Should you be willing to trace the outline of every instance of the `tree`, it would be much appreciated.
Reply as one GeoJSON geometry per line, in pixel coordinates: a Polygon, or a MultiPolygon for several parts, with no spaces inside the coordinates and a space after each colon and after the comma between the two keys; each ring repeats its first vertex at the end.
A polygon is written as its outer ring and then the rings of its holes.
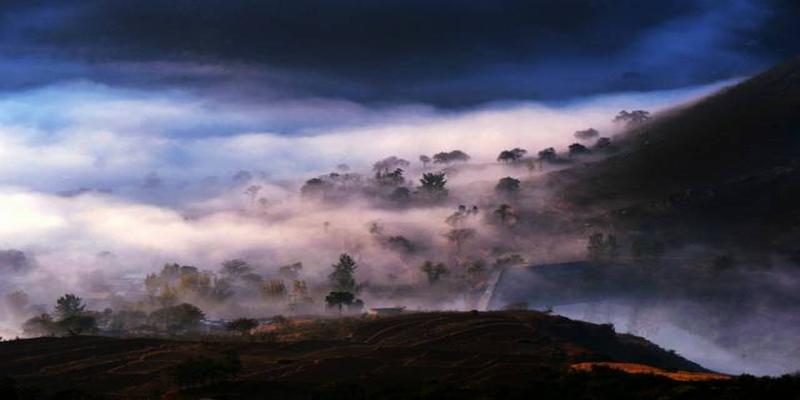
{"type": "Polygon", "coordinates": [[[55,323],[50,315],[46,313],[41,314],[31,318],[24,322],[22,326],[24,334],[30,337],[54,335],[57,329],[55,323]]]}
{"type": "Polygon", "coordinates": [[[454,150],[447,152],[442,152],[438,153],[433,156],[433,162],[435,163],[448,164],[454,162],[465,162],[469,160],[470,156],[460,150],[454,150]]]}
{"type": "Polygon", "coordinates": [[[593,139],[594,138],[599,136],[599,132],[592,128],[588,128],[590,129],[583,130],[579,130],[574,133],[574,136],[576,139],[584,141],[593,139]]]}
{"type": "Polygon", "coordinates": [[[233,259],[222,262],[222,266],[221,273],[226,276],[232,278],[238,278],[244,275],[252,272],[252,268],[246,261],[239,259],[233,259]]]}
{"type": "Polygon", "coordinates": [[[373,164],[373,171],[377,182],[382,185],[401,185],[404,181],[403,172],[405,171],[402,169],[408,167],[411,163],[406,160],[394,156],[390,156],[373,164]]]}
{"type": "Polygon", "coordinates": [[[578,143],[574,143],[568,146],[570,156],[576,156],[590,153],[590,150],[585,146],[581,144],[578,143]]]}
{"type": "Polygon", "coordinates": [[[79,335],[83,333],[95,333],[97,330],[97,319],[91,315],[82,315],[78,314],[60,320],[56,323],[60,331],[71,336],[79,335]]]}
{"type": "Polygon", "coordinates": [[[392,193],[390,194],[389,198],[391,201],[400,205],[404,205],[411,201],[411,191],[406,187],[401,186],[394,189],[392,193]]]}
{"type": "Polygon", "coordinates": [[[345,291],[332,291],[326,296],[325,300],[328,307],[331,308],[337,307],[341,317],[343,306],[348,306],[352,304],[355,298],[351,292],[345,291]]]}
{"type": "Polygon", "coordinates": [[[238,318],[232,321],[231,321],[226,324],[226,329],[229,331],[234,331],[239,332],[242,336],[249,334],[252,329],[258,327],[259,323],[257,320],[250,318],[238,318]]]}
{"type": "Polygon", "coordinates": [[[431,159],[429,156],[425,155],[420,155],[419,157],[419,161],[423,163],[423,168],[427,168],[428,163],[432,162],[431,161],[431,159]]]}
{"type": "Polygon", "coordinates": [[[354,275],[357,268],[356,262],[354,260],[349,254],[345,253],[340,255],[338,263],[332,265],[334,271],[328,276],[332,287],[335,291],[356,292],[357,287],[354,275]]]}
{"type": "Polygon", "coordinates": [[[292,288],[290,296],[289,306],[293,310],[306,305],[313,303],[313,298],[310,297],[308,293],[308,287],[305,281],[301,280],[294,280],[292,283],[292,288]]]}
{"type": "Polygon", "coordinates": [[[68,293],[58,298],[55,307],[55,312],[58,317],[63,320],[81,314],[85,308],[81,298],[73,294],[68,293]]]}
{"type": "Polygon", "coordinates": [[[420,180],[421,185],[418,189],[429,198],[435,200],[441,199],[447,196],[448,191],[445,186],[447,182],[446,176],[444,172],[435,173],[424,173],[422,178],[420,180]]]}
{"type": "Polygon", "coordinates": [[[474,282],[478,282],[484,279],[486,270],[486,265],[485,261],[481,259],[477,259],[467,264],[466,269],[467,276],[474,282]]]}
{"type": "Polygon", "coordinates": [[[389,172],[398,168],[405,168],[410,166],[410,162],[404,159],[399,158],[395,156],[390,156],[373,164],[373,171],[377,174],[388,174],[389,172]]]}
{"type": "Polygon", "coordinates": [[[498,208],[494,210],[494,214],[498,217],[503,224],[510,223],[514,221],[515,215],[513,210],[511,206],[507,204],[501,204],[498,208]]]}
{"type": "Polygon", "coordinates": [[[445,218],[445,223],[454,228],[460,226],[466,219],[468,215],[468,211],[464,205],[460,205],[457,211],[445,218]]]}
{"type": "Polygon", "coordinates": [[[624,123],[628,126],[638,125],[643,123],[650,119],[650,114],[648,111],[640,110],[635,110],[630,112],[623,110],[612,120],[615,122],[619,122],[624,123]]]}
{"type": "Polygon", "coordinates": [[[203,312],[197,307],[191,304],[183,303],[175,306],[166,307],[153,311],[150,315],[151,320],[165,329],[169,331],[177,331],[195,328],[205,316],[203,312]]]}
{"type": "Polygon", "coordinates": [[[476,235],[476,230],[469,228],[460,228],[458,229],[453,229],[448,232],[445,237],[456,246],[457,253],[460,253],[463,245],[466,241],[472,238],[476,235]]]}
{"type": "Polygon", "coordinates": [[[520,160],[528,151],[520,148],[514,148],[514,149],[502,151],[497,158],[497,161],[502,162],[510,163],[514,163],[520,160]]]}
{"type": "Polygon", "coordinates": [[[286,286],[282,280],[278,279],[271,279],[262,285],[261,292],[263,297],[267,300],[282,299],[287,295],[287,290],[286,286]]]}
{"type": "Polygon", "coordinates": [[[148,316],[144,311],[138,310],[123,310],[114,313],[111,319],[110,326],[112,330],[124,332],[125,331],[147,325],[148,316]]]}
{"type": "Polygon", "coordinates": [[[412,253],[416,251],[416,246],[412,241],[401,235],[394,235],[386,238],[384,243],[386,247],[392,250],[403,253],[412,253]]]}
{"type": "Polygon", "coordinates": [[[449,272],[445,264],[441,263],[434,263],[430,261],[425,261],[420,267],[420,269],[426,276],[430,285],[433,285],[439,281],[441,277],[449,273],[449,272]]]}
{"type": "Polygon", "coordinates": [[[554,148],[550,147],[545,149],[538,152],[538,158],[543,161],[551,162],[556,160],[557,158],[557,154],[554,148]]]}
{"type": "Polygon", "coordinates": [[[393,171],[383,174],[376,174],[376,179],[380,184],[390,186],[399,186],[405,183],[405,179],[403,175],[405,170],[398,168],[393,171]]]}
{"type": "Polygon", "coordinates": [[[498,182],[495,187],[495,191],[506,194],[513,194],[519,191],[520,185],[520,181],[514,178],[510,177],[504,177],[506,178],[501,178],[498,182]]]}
{"type": "Polygon", "coordinates": [[[164,284],[161,288],[158,295],[155,299],[160,306],[165,307],[176,305],[179,297],[177,289],[171,286],[164,284]]]}

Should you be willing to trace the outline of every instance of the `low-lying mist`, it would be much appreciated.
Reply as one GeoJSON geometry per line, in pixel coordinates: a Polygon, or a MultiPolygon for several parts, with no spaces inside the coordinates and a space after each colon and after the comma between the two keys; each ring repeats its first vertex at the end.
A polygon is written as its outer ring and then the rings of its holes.
{"type": "MultiPolygon", "coordinates": [[[[591,258],[596,224],[587,216],[573,214],[539,178],[561,168],[586,168],[590,162],[616,154],[615,137],[623,128],[612,120],[620,109],[647,109],[654,113],[705,94],[721,85],[670,92],[615,95],[562,104],[497,104],[466,112],[446,114],[420,105],[384,110],[364,109],[351,104],[324,101],[336,122],[327,126],[319,115],[319,101],[284,105],[222,105],[211,99],[193,99],[182,93],[141,94],[84,84],[27,92],[0,121],[0,292],[5,299],[0,311],[0,337],[23,336],[22,323],[37,315],[51,312],[56,298],[68,292],[81,296],[90,310],[114,312],[152,312],[184,302],[198,305],[208,319],[326,313],[325,296],[331,291],[333,267],[347,253],[357,265],[353,290],[367,308],[400,306],[421,310],[478,308],[500,269],[591,258]],[[287,117],[299,126],[306,112],[317,116],[313,129],[269,133],[270,121],[287,117]],[[48,113],[33,111],[37,103],[48,113]]],[[[586,308],[556,305],[555,312],[596,322],[609,322],[668,347],[704,350],[681,355],[730,372],[781,373],[800,368],[793,359],[746,358],[734,353],[748,345],[731,339],[742,335],[709,336],[710,328],[687,333],[680,314],[698,295],[678,294],[652,308],[648,299],[620,305],[602,300],[586,308]],[[636,328],[643,313],[656,330],[636,328]],[[722,368],[728,360],[743,367],[722,368]]],[[[712,293],[706,306],[693,308],[691,316],[700,319],[726,309],[728,328],[755,335],[770,331],[759,315],[738,317],[712,293]]],[[[779,349],[762,340],[747,353],[778,354],[779,349]]],[[[782,304],[772,316],[796,311],[790,304],[782,304]]],[[[671,275],[660,290],[681,286],[671,275]]],[[[784,332],[796,332],[797,325],[785,319],[784,332]]],[[[752,290],[747,296],[770,296],[752,290]]],[[[736,283],[751,277],[744,271],[736,283]]]]}

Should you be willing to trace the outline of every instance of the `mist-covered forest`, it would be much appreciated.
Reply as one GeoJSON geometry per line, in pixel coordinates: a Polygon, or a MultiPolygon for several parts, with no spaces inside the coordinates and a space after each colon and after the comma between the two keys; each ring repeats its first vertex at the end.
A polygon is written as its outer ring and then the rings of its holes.
{"type": "Polygon", "coordinates": [[[0,1],[0,397],[14,399],[82,398],[349,398],[577,398],[791,398],[800,386],[800,150],[799,4],[790,0],[627,1],[291,1],[0,1]]]}
{"type": "MultiPolygon", "coordinates": [[[[793,255],[774,248],[748,248],[709,233],[707,241],[680,237],[685,232],[716,227],[654,223],[648,216],[629,215],[625,205],[643,203],[644,191],[621,192],[618,198],[592,200],[582,197],[586,187],[603,182],[575,180],[570,171],[608,168],[601,161],[623,159],[649,145],[642,132],[667,124],[689,104],[654,114],[640,109],[610,115],[602,131],[589,126],[567,134],[567,145],[528,147],[521,139],[516,147],[495,149],[496,156],[475,158],[457,147],[406,158],[388,154],[362,169],[350,166],[345,159],[323,175],[277,181],[261,171],[240,170],[224,178],[206,178],[186,191],[204,186],[205,196],[172,211],[117,201],[113,192],[85,188],[45,199],[17,193],[25,203],[51,202],[92,220],[93,229],[116,231],[124,240],[93,254],[69,254],[57,245],[39,251],[3,250],[2,257],[6,276],[3,313],[5,337],[90,334],[133,336],[200,334],[222,335],[252,330],[286,316],[324,316],[359,315],[372,309],[463,310],[496,308],[553,310],[593,322],[615,322],[620,330],[657,338],[660,332],[679,331],[663,340],[670,345],[689,350],[708,342],[709,346],[693,355],[718,366],[737,360],[730,372],[793,372],[798,348],[794,345],[796,276],[793,255]],[[535,271],[538,265],[588,261],[579,275],[552,278],[551,288],[514,277],[500,279],[506,271],[535,271]],[[87,262],[70,273],[52,268],[61,256],[64,262],[87,262]]],[[[659,210],[678,211],[683,204],[714,197],[714,188],[690,188],[649,205],[659,210]]],[[[138,190],[164,195],[181,190],[152,173],[145,176],[138,190]]]]}

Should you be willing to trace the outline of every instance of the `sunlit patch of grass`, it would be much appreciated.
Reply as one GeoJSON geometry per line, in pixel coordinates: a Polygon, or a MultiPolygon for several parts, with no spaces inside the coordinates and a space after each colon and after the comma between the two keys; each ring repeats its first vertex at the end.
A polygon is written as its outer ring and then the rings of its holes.
{"type": "Polygon", "coordinates": [[[578,371],[591,371],[597,368],[608,368],[621,371],[632,374],[648,374],[662,376],[677,381],[699,381],[730,380],[731,376],[710,372],[667,371],[662,369],[642,364],[613,362],[583,362],[570,365],[570,369],[578,371]]]}

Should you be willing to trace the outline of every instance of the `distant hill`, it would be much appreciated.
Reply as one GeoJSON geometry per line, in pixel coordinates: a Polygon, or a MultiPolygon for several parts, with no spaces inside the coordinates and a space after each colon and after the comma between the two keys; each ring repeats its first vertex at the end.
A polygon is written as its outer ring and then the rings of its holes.
{"type": "Polygon", "coordinates": [[[688,223],[693,228],[701,228],[702,237],[712,237],[730,230],[731,226],[745,226],[759,230],[751,238],[763,243],[779,244],[781,236],[800,225],[800,211],[796,206],[800,200],[800,56],[734,86],[691,104],[668,112],[616,139],[625,150],[619,154],[598,162],[553,173],[547,177],[547,183],[558,198],[578,210],[600,210],[611,212],[616,222],[644,222],[688,223]]]}

